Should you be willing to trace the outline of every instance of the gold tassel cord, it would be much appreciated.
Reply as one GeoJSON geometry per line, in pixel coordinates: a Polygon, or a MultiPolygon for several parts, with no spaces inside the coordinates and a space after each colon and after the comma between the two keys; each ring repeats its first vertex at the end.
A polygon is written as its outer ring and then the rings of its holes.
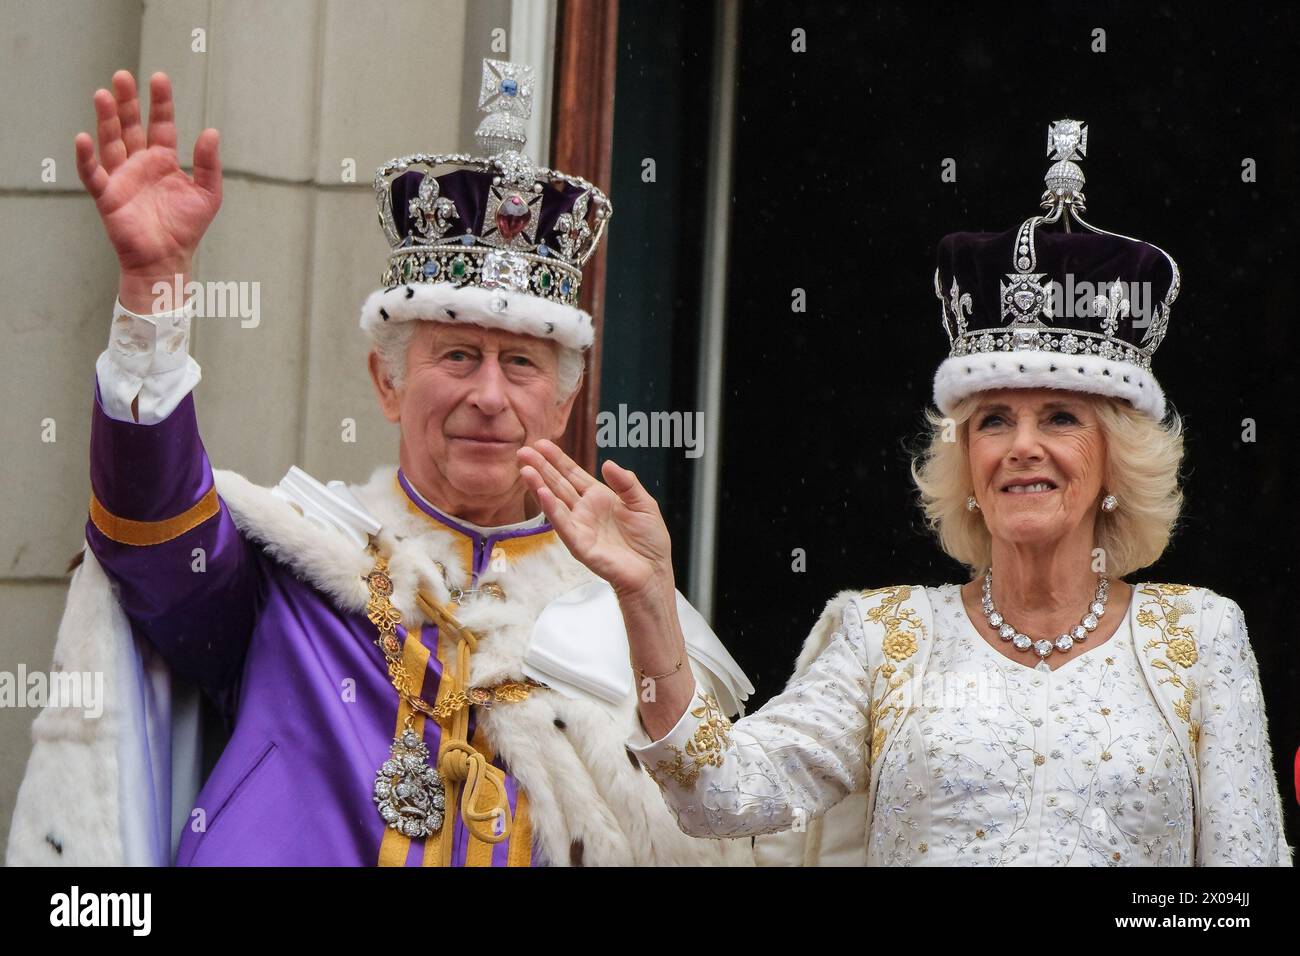
{"type": "MultiPolygon", "coordinates": [[[[509,839],[513,823],[503,771],[490,763],[468,742],[469,706],[456,706],[445,725],[438,757],[438,770],[448,784],[460,789],[460,813],[467,830],[476,839],[493,845],[509,839]]],[[[421,590],[417,592],[417,606],[424,615],[457,641],[457,657],[453,673],[444,672],[443,680],[452,680],[445,700],[468,701],[469,680],[471,656],[477,645],[477,635],[457,621],[421,590]]],[[[443,839],[443,863],[449,866],[453,841],[443,839]]],[[[443,712],[435,717],[442,723],[447,719],[446,708],[438,708],[443,712]]]]}

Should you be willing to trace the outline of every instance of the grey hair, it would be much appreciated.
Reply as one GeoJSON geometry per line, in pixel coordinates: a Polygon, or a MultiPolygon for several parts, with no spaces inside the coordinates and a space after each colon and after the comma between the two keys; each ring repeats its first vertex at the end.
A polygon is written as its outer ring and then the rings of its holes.
{"type": "MultiPolygon", "coordinates": [[[[378,324],[372,332],[372,342],[387,372],[387,377],[395,388],[401,388],[404,383],[409,345],[417,326],[417,320],[378,324]]],[[[585,364],[583,351],[557,344],[557,404],[566,401],[577,388],[581,380],[585,364]]]]}

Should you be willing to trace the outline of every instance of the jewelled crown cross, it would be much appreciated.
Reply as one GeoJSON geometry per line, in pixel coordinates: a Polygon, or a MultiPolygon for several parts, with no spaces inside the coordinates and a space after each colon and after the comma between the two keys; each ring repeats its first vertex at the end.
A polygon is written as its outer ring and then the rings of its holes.
{"type": "Polygon", "coordinates": [[[1081,190],[1086,180],[1083,171],[1075,162],[1086,157],[1087,150],[1088,128],[1086,122],[1070,119],[1061,119],[1050,123],[1048,131],[1047,157],[1055,161],[1044,176],[1047,189],[1042,198],[1042,208],[1050,209],[1062,203],[1069,203],[1082,211],[1087,207],[1081,190]]]}
{"type": "Polygon", "coordinates": [[[475,133],[480,147],[490,155],[509,150],[522,151],[526,141],[525,121],[530,118],[536,77],[531,66],[484,58],[478,106],[486,114],[475,133]]]}

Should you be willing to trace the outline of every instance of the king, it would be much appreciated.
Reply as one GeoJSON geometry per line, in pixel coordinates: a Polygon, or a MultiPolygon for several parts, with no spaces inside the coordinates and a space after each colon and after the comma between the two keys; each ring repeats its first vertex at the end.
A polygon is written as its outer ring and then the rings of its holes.
{"type": "Polygon", "coordinates": [[[380,285],[362,305],[360,324],[372,340],[367,366],[382,413],[399,427],[398,465],[378,467],[364,484],[322,483],[295,467],[272,489],[209,466],[191,397],[201,371],[187,350],[194,300],[164,312],[154,285],[188,287],[193,254],[222,202],[217,130],[205,129],[195,143],[192,179],[178,166],[171,86],[165,73],[152,76],[147,132],[133,76],[122,70],[95,97],[99,149],[85,132],[75,142],[79,173],[122,266],[109,343],[95,366],[87,535],[55,646],[55,669],[104,673],[103,717],[51,707],[40,713],[7,844],[10,864],[518,866],[559,865],[745,865],[753,862],[749,842],[686,837],[626,744],[638,726],[637,700],[685,666],[726,713],[737,713],[754,688],[683,596],[608,586],[569,554],[530,491],[519,462],[555,461],[595,333],[591,317],[578,306],[583,267],[597,249],[613,208],[604,193],[581,178],[538,166],[523,151],[534,77],[527,66],[487,59],[482,73],[480,155],[419,153],[386,162],[374,179],[381,228],[390,246],[380,285]],[[688,650],[676,662],[630,660],[625,618],[649,602],[675,604],[688,650]],[[201,728],[203,698],[222,726],[201,728]]]}

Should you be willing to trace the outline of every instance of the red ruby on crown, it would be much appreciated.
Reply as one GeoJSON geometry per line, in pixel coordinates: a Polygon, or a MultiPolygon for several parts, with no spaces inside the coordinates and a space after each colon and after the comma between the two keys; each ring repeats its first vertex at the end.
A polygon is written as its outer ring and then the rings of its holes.
{"type": "Polygon", "coordinates": [[[531,211],[521,195],[517,193],[511,193],[502,200],[496,212],[496,225],[501,236],[508,242],[512,240],[524,230],[531,217],[531,211]]]}

